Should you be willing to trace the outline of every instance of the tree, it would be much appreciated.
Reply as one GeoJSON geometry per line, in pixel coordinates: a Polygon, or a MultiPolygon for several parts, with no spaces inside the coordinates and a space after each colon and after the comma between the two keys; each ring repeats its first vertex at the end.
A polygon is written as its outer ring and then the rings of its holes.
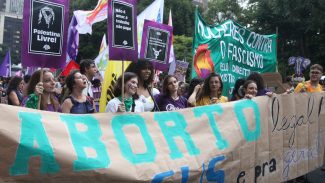
{"type": "Polygon", "coordinates": [[[186,78],[188,81],[190,78],[191,71],[192,65],[192,41],[193,41],[192,37],[188,37],[183,35],[179,36],[175,35],[177,36],[174,36],[174,48],[175,56],[176,60],[183,60],[190,63],[187,71],[186,78]]]}
{"type": "MultiPolygon", "coordinates": [[[[165,0],[164,9],[164,16],[163,23],[166,24],[168,23],[168,18],[170,9],[172,11],[173,23],[173,29],[174,35],[182,35],[191,36],[193,35],[194,25],[194,12],[195,8],[191,0],[165,0]]],[[[152,0],[142,0],[138,2],[138,14],[140,13],[148,6],[154,1],[152,0]]]]}
{"type": "Polygon", "coordinates": [[[225,21],[230,19],[238,22],[242,22],[244,18],[243,9],[239,4],[238,0],[213,0],[209,1],[208,6],[209,7],[207,12],[204,16],[204,18],[208,23],[213,24],[217,23],[219,24],[225,21]]]}
{"type": "Polygon", "coordinates": [[[278,58],[279,68],[283,68],[285,70],[280,70],[283,76],[290,75],[292,74],[293,70],[287,67],[287,61],[290,56],[302,56],[310,59],[314,63],[319,63],[324,65],[324,62],[321,62],[325,55],[324,49],[325,47],[325,36],[324,32],[325,28],[325,19],[323,18],[325,15],[325,2],[322,0],[284,0],[280,1],[276,0],[250,0],[250,6],[251,14],[247,14],[252,21],[251,27],[253,30],[267,34],[275,33],[276,28],[278,28],[278,58]]]}
{"type": "Polygon", "coordinates": [[[169,13],[170,9],[172,11],[173,23],[173,29],[174,35],[178,35],[193,36],[194,28],[194,14],[195,8],[192,2],[193,1],[185,0],[165,0],[164,17],[164,21],[167,25],[169,13]]]}

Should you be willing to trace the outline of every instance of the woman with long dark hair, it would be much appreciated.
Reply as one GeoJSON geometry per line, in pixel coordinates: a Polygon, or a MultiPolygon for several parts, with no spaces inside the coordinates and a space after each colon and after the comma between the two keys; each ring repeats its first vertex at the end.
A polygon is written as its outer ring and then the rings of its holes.
{"type": "Polygon", "coordinates": [[[109,101],[106,107],[106,112],[144,112],[144,107],[142,102],[138,100],[139,96],[137,95],[138,83],[138,77],[135,73],[129,72],[125,72],[124,75],[124,98],[122,98],[122,76],[120,76],[114,86],[113,93],[115,97],[109,101]]]}
{"type": "Polygon", "coordinates": [[[198,85],[196,86],[194,91],[188,100],[192,107],[193,106],[200,106],[213,104],[222,103],[228,102],[228,101],[227,97],[223,96],[222,97],[223,83],[220,75],[216,73],[211,73],[205,80],[203,84],[203,87],[202,85],[198,85]]]}
{"type": "Polygon", "coordinates": [[[155,96],[155,100],[160,111],[172,111],[184,108],[187,108],[188,105],[187,100],[186,98],[180,95],[179,96],[178,89],[179,87],[177,78],[176,77],[172,75],[168,75],[164,80],[163,83],[163,87],[162,85],[163,90],[162,93],[155,96]]]}
{"type": "Polygon", "coordinates": [[[62,112],[64,113],[83,114],[92,113],[96,112],[94,103],[91,97],[89,97],[83,93],[83,91],[87,86],[87,80],[86,76],[81,74],[79,70],[73,70],[67,77],[65,82],[69,91],[69,95],[64,101],[62,105],[62,112]]]}
{"type": "Polygon", "coordinates": [[[143,102],[145,112],[146,111],[153,111],[158,110],[156,104],[154,100],[154,96],[160,93],[158,89],[157,89],[152,86],[154,79],[154,69],[152,63],[149,61],[144,59],[140,59],[136,62],[132,62],[126,70],[126,72],[132,72],[137,74],[138,78],[138,87],[137,94],[139,95],[139,99],[142,103],[143,102]]]}
{"type": "Polygon", "coordinates": [[[241,89],[243,94],[244,94],[243,100],[244,99],[251,99],[257,96],[258,91],[258,87],[256,82],[252,80],[246,80],[241,89]]]}
{"type": "Polygon", "coordinates": [[[23,98],[23,94],[22,91],[24,86],[24,82],[22,77],[16,76],[10,79],[7,90],[8,102],[9,105],[20,106],[22,102],[23,98]]]}
{"type": "Polygon", "coordinates": [[[28,94],[27,100],[25,104],[25,106],[29,108],[38,109],[38,101],[41,97],[40,110],[43,110],[55,112],[61,111],[60,106],[58,100],[55,96],[55,80],[53,74],[49,70],[43,69],[44,70],[39,70],[33,73],[29,81],[26,90],[27,88],[27,96],[28,94]],[[42,81],[40,81],[41,72],[43,72],[43,76],[42,81]]]}

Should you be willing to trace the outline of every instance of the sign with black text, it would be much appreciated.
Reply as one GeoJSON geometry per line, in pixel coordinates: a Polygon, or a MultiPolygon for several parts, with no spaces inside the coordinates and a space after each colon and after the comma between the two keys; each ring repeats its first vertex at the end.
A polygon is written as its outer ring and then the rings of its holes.
{"type": "Polygon", "coordinates": [[[22,59],[23,66],[25,67],[29,66],[62,68],[65,64],[65,59],[66,39],[67,25],[68,19],[69,1],[61,0],[46,1],[42,0],[26,0],[24,6],[23,30],[22,59]]]}
{"type": "Polygon", "coordinates": [[[141,48],[140,57],[143,58],[147,59],[153,62],[155,66],[155,68],[163,71],[167,69],[168,69],[169,57],[170,49],[172,38],[172,27],[170,26],[164,25],[156,22],[145,20],[144,27],[144,29],[142,39],[142,43],[141,48]]]}
{"type": "Polygon", "coordinates": [[[36,53],[54,55],[62,55],[62,43],[64,22],[63,17],[64,7],[63,5],[47,2],[36,0],[32,0],[31,5],[32,6],[31,11],[32,16],[30,18],[30,34],[29,49],[29,53],[36,53]]]}
{"type": "Polygon", "coordinates": [[[111,7],[108,11],[108,32],[109,38],[108,40],[110,49],[109,54],[110,59],[119,60],[137,60],[137,50],[136,27],[136,8],[135,4],[136,4],[135,0],[111,0],[111,7]]]}

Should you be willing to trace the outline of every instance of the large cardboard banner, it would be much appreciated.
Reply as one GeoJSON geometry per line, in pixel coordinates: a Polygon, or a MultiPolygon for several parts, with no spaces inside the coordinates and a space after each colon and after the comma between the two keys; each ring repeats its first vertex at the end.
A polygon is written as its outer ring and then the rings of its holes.
{"type": "Polygon", "coordinates": [[[193,40],[193,57],[192,78],[196,77],[205,78],[212,72],[216,72],[220,74],[224,85],[223,88],[223,95],[227,96],[231,94],[235,81],[239,78],[245,78],[252,72],[257,72],[261,73],[270,72],[275,72],[276,66],[276,56],[277,52],[276,47],[276,35],[262,35],[251,31],[231,20],[228,20],[218,25],[210,25],[205,22],[200,15],[197,8],[195,15],[195,32],[193,40]]]}
{"type": "Polygon", "coordinates": [[[304,94],[276,96],[272,98],[260,97],[253,100],[244,100],[222,104],[191,108],[170,112],[140,113],[127,113],[123,114],[101,113],[93,115],[74,115],[40,111],[0,104],[0,109],[2,113],[0,120],[0,182],[19,182],[160,182],[164,181],[183,182],[280,182],[294,178],[307,173],[322,165],[324,153],[325,126],[324,93],[312,94],[304,94]]]}
{"type": "Polygon", "coordinates": [[[41,0],[24,0],[24,11],[22,43],[22,63],[24,67],[37,67],[60,68],[64,68],[66,61],[66,45],[68,25],[69,9],[69,1],[65,0],[53,0],[49,1],[41,0]]]}
{"type": "Polygon", "coordinates": [[[136,7],[136,0],[109,0],[108,3],[109,8],[108,9],[108,33],[109,57],[110,60],[123,60],[136,61],[137,59],[137,27],[136,28],[137,23],[136,14],[137,14],[136,7]]]}

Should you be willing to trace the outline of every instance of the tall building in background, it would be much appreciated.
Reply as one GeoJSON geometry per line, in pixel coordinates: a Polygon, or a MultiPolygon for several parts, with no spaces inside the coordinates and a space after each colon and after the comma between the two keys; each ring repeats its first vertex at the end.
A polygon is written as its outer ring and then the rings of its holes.
{"type": "Polygon", "coordinates": [[[6,1],[2,0],[0,2],[0,12],[3,11],[5,11],[6,5],[6,1]]]}
{"type": "MultiPolygon", "coordinates": [[[[5,0],[3,1],[1,0],[0,7],[0,45],[2,45],[5,47],[9,48],[11,51],[12,59],[12,63],[21,63],[20,58],[22,35],[22,28],[23,6],[23,0],[5,0]]],[[[0,48],[0,52],[5,52],[8,50],[1,50],[1,46],[0,48]]]]}

